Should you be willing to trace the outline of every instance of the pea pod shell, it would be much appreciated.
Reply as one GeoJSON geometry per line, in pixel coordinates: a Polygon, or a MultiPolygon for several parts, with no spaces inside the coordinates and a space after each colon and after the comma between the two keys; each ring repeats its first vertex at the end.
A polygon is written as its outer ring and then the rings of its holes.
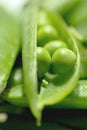
{"type": "Polygon", "coordinates": [[[0,8],[0,18],[1,16],[0,25],[0,92],[1,94],[6,86],[7,82],[7,81],[10,75],[11,71],[12,68],[16,58],[19,50],[20,48],[20,43],[19,38],[20,40],[19,29],[18,31],[19,27],[18,22],[13,16],[10,16],[7,12],[6,13],[4,9],[0,8]]]}

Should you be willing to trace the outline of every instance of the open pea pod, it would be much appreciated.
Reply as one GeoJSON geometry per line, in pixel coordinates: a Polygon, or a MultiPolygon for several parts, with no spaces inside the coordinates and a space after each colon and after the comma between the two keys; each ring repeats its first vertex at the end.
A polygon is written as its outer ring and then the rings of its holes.
{"type": "Polygon", "coordinates": [[[37,119],[38,126],[40,124],[42,112],[43,108],[47,105],[52,105],[57,103],[61,101],[69,94],[70,94],[76,85],[79,78],[79,73],[80,59],[78,50],[75,39],[71,36],[67,26],[63,20],[60,16],[55,14],[51,12],[46,12],[49,19],[53,27],[55,27],[57,30],[61,39],[66,43],[69,49],[73,51],[73,52],[76,56],[76,62],[74,67],[72,71],[69,73],[61,76],[57,75],[55,77],[52,81],[46,81],[45,83],[45,78],[42,79],[42,82],[40,87],[40,91],[38,94],[38,82],[40,82],[36,79],[38,79],[37,70],[37,58],[36,54],[37,40],[37,20],[38,16],[39,8],[38,4],[34,4],[39,1],[37,1],[35,0],[31,5],[26,8],[24,25],[23,40],[22,56],[23,66],[23,71],[24,87],[25,93],[26,93],[29,105],[30,108],[33,114],[37,119]],[[43,87],[44,86],[46,87],[43,87]]]}
{"type": "Polygon", "coordinates": [[[18,21],[7,13],[8,12],[4,12],[6,11],[0,7],[0,19],[1,17],[0,22],[0,94],[1,94],[6,86],[6,84],[10,74],[12,68],[17,55],[20,47],[19,36],[20,38],[19,32],[18,28],[19,29],[18,21]]]}
{"type": "Polygon", "coordinates": [[[53,26],[57,29],[59,33],[61,38],[66,42],[68,47],[76,54],[77,58],[77,60],[75,66],[73,70],[73,72],[69,73],[69,75],[62,76],[60,77],[56,77],[56,79],[53,79],[57,81],[56,84],[54,80],[54,82],[48,82],[48,85],[45,87],[41,87],[40,94],[39,92],[38,99],[39,97],[38,103],[38,107],[41,109],[43,109],[45,105],[51,105],[59,102],[65,98],[74,88],[75,87],[79,77],[79,69],[80,61],[78,49],[76,43],[74,39],[70,34],[68,31],[68,29],[65,23],[62,18],[58,15],[50,13],[48,13],[48,16],[50,20],[51,21],[53,26]]]}

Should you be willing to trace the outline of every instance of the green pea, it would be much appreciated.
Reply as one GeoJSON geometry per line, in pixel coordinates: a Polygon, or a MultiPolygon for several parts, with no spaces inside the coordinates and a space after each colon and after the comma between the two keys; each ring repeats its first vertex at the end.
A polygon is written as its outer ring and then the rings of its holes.
{"type": "Polygon", "coordinates": [[[42,77],[45,73],[49,71],[51,63],[51,57],[47,50],[41,47],[37,47],[37,63],[38,67],[37,65],[38,70],[37,70],[39,78],[40,77],[42,77]]]}
{"type": "Polygon", "coordinates": [[[37,36],[37,42],[38,46],[43,46],[48,42],[52,40],[54,40],[58,39],[58,33],[56,29],[51,25],[46,25],[42,26],[42,27],[38,29],[37,36]]]}
{"type": "Polygon", "coordinates": [[[67,48],[67,46],[65,42],[63,41],[58,40],[60,41],[56,40],[53,40],[55,41],[48,42],[44,47],[46,49],[48,49],[46,50],[50,53],[51,57],[55,51],[60,48],[67,48]]]}
{"type": "Polygon", "coordinates": [[[72,70],[75,65],[76,61],[76,57],[75,53],[71,50],[66,48],[61,48],[57,50],[56,50],[53,55],[52,57],[52,61],[53,71],[58,74],[62,74],[63,75],[69,73],[71,70],[72,72],[72,70]]]}

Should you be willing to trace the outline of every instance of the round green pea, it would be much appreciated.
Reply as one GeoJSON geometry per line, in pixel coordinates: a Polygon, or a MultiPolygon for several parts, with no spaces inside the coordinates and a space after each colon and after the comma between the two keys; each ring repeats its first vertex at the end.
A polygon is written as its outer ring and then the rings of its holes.
{"type": "Polygon", "coordinates": [[[52,56],[55,51],[60,48],[67,48],[67,46],[65,42],[60,40],[59,41],[57,40],[53,40],[55,41],[51,41],[47,43],[44,47],[46,50],[47,48],[47,50],[51,56],[52,56]]]}
{"type": "Polygon", "coordinates": [[[49,71],[51,63],[51,57],[47,50],[41,47],[37,47],[37,69],[38,77],[42,77],[45,73],[49,71]]]}
{"type": "Polygon", "coordinates": [[[40,27],[37,32],[37,45],[39,46],[43,46],[48,42],[52,40],[54,40],[58,39],[58,33],[56,29],[51,25],[45,25],[41,27],[40,27]]]}
{"type": "Polygon", "coordinates": [[[58,74],[62,74],[63,75],[68,73],[71,72],[74,67],[76,63],[76,58],[77,60],[76,55],[72,50],[65,48],[61,48],[57,50],[56,50],[53,55],[52,58],[52,64],[54,73],[58,74]]]}

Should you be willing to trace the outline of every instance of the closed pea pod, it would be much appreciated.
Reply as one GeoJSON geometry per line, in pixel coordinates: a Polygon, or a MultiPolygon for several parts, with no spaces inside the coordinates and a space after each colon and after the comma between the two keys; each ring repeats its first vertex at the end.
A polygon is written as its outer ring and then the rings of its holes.
{"type": "Polygon", "coordinates": [[[0,6],[0,19],[1,17],[0,22],[0,94],[2,93],[5,88],[9,77],[11,72],[12,66],[13,68],[14,63],[19,51],[21,45],[20,44],[20,40],[19,27],[18,20],[12,16],[3,9],[0,6]]]}

